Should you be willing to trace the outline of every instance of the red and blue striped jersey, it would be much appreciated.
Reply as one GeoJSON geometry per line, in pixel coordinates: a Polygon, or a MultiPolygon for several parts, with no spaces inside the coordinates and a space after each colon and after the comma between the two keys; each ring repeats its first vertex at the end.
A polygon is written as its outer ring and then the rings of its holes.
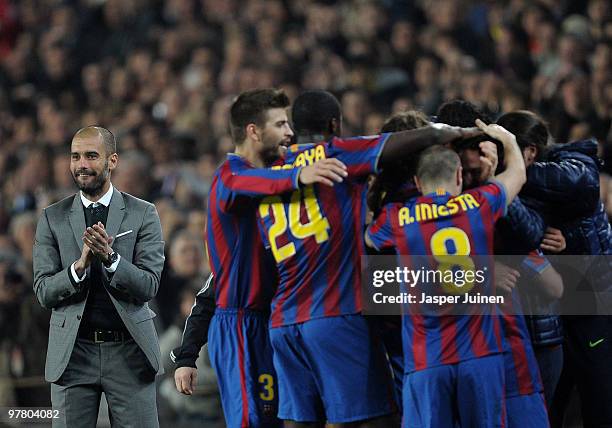
{"type": "MultiPolygon", "coordinates": [[[[494,222],[505,214],[506,194],[502,184],[491,183],[463,193],[455,197],[442,191],[414,198],[404,203],[388,203],[367,230],[368,237],[378,250],[393,248],[397,254],[407,256],[413,265],[416,259],[423,259],[432,271],[438,268],[437,256],[474,256],[490,256],[493,252],[494,222]]],[[[470,359],[503,352],[503,340],[495,305],[482,305],[477,315],[449,315],[442,307],[439,312],[417,313],[411,310],[403,316],[403,327],[402,331],[405,360],[405,371],[410,372],[444,364],[451,364],[470,359]]],[[[431,283],[421,287],[432,287],[431,283]]],[[[487,287],[486,283],[477,287],[487,287]]]]}
{"type": "MultiPolygon", "coordinates": [[[[504,354],[504,361],[506,384],[506,397],[511,397],[530,394],[544,391],[538,365],[532,345],[528,329],[522,311],[518,289],[514,287],[510,300],[506,300],[506,305],[502,305],[502,324],[505,338],[510,350],[504,354]]],[[[520,268],[522,276],[520,282],[525,282],[524,278],[533,278],[534,274],[538,274],[552,265],[540,250],[533,250],[523,261],[520,268]]]]}
{"type": "Polygon", "coordinates": [[[362,307],[361,300],[360,255],[364,253],[363,231],[365,226],[366,202],[366,183],[368,175],[377,172],[379,158],[389,133],[378,136],[343,139],[337,138],[317,144],[293,146],[288,150],[284,165],[278,167],[292,169],[308,165],[325,158],[336,158],[347,166],[348,177],[341,183],[337,183],[332,187],[318,184],[304,187],[290,194],[268,197],[261,202],[258,212],[263,240],[275,257],[279,275],[279,285],[272,302],[271,325],[275,327],[308,321],[317,318],[359,313],[362,307]]]}
{"type": "Polygon", "coordinates": [[[274,262],[262,243],[258,230],[256,213],[259,201],[264,197],[290,191],[298,187],[298,169],[290,170],[255,169],[249,162],[239,155],[230,153],[227,160],[215,171],[209,195],[207,222],[205,235],[210,266],[215,278],[215,288],[216,304],[217,308],[236,308],[268,311],[271,298],[277,283],[277,277],[274,262]]]}

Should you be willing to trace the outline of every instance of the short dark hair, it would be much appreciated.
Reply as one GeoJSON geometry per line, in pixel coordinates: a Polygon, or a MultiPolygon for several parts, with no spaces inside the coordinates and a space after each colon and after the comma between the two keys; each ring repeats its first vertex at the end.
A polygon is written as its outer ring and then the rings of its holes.
{"type": "Polygon", "coordinates": [[[480,109],[474,104],[468,101],[456,99],[442,104],[439,108],[437,114],[438,122],[453,126],[468,127],[474,127],[476,119],[480,119],[487,124],[493,123],[491,117],[480,109]]]}
{"type": "Polygon", "coordinates": [[[540,160],[546,149],[548,142],[551,137],[546,124],[543,119],[531,111],[523,110],[507,113],[503,115],[498,119],[497,124],[503,127],[515,135],[517,143],[522,150],[530,146],[535,146],[537,150],[536,160],[540,160]]]}
{"type": "Polygon", "coordinates": [[[265,89],[256,89],[243,92],[236,99],[231,106],[230,111],[230,121],[231,133],[234,143],[238,145],[242,143],[246,137],[246,126],[252,123],[260,127],[264,126],[267,118],[266,115],[268,110],[276,108],[287,108],[290,104],[289,97],[281,90],[269,88],[265,89]]]}
{"type": "Polygon", "coordinates": [[[427,116],[422,112],[418,110],[411,110],[409,111],[399,112],[386,120],[381,129],[381,133],[394,132],[416,129],[422,127],[427,126],[429,123],[427,116]]]}
{"type": "Polygon", "coordinates": [[[433,146],[424,150],[420,155],[416,172],[416,176],[423,182],[432,183],[446,182],[453,179],[457,169],[461,164],[458,154],[452,150],[448,148],[440,146],[433,146]]]}
{"type": "MultiPolygon", "coordinates": [[[[446,102],[438,108],[437,116],[438,122],[453,126],[468,127],[474,127],[476,119],[479,119],[486,124],[491,124],[493,121],[490,115],[483,111],[474,104],[468,101],[457,99],[446,102]]],[[[504,155],[503,146],[501,142],[487,135],[483,135],[453,142],[453,147],[456,151],[460,152],[467,149],[479,150],[479,143],[485,141],[491,141],[496,145],[498,156],[498,165],[496,173],[498,173],[503,169],[504,159],[504,155]]]]}
{"type": "Polygon", "coordinates": [[[321,90],[311,90],[304,92],[297,97],[293,104],[292,111],[292,120],[296,134],[301,135],[323,134],[330,131],[330,123],[332,119],[341,120],[341,106],[338,100],[334,95],[327,91],[321,90]]]}

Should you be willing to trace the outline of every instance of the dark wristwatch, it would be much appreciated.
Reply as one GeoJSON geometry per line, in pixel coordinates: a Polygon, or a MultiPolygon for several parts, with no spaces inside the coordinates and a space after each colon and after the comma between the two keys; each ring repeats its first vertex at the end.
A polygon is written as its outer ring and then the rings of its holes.
{"type": "Polygon", "coordinates": [[[113,250],[112,249],[110,253],[108,253],[107,261],[103,261],[103,265],[107,268],[110,268],[114,262],[115,263],[118,259],[119,255],[113,250]]]}

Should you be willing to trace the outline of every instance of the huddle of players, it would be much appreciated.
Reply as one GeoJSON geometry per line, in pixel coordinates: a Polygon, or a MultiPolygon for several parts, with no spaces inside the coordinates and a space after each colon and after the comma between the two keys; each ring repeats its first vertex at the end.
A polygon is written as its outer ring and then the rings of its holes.
{"type": "MultiPolygon", "coordinates": [[[[534,391],[517,416],[509,419],[505,389],[507,344],[503,336],[509,330],[492,307],[489,316],[404,316],[402,321],[403,369],[399,375],[403,391],[401,400],[397,398],[385,349],[377,329],[361,313],[361,255],[366,253],[365,242],[379,251],[389,247],[399,254],[472,256],[493,254],[494,224],[525,183],[525,164],[513,135],[500,126],[477,123],[478,129],[425,123],[415,129],[366,137],[341,138],[341,114],[339,102],[325,90],[301,93],[292,106],[293,127],[297,134],[297,144],[283,150],[294,134],[287,117],[288,99],[281,91],[267,89],[244,92],[232,104],[230,123],[236,149],[217,170],[210,191],[206,240],[214,281],[216,309],[208,334],[210,360],[218,376],[223,409],[229,427],[257,426],[261,427],[286,426],[323,426],[327,424],[388,427],[398,423],[398,408],[402,408],[404,426],[442,427],[467,426],[481,427],[504,426],[512,419],[516,426],[547,426],[546,413],[540,391],[534,391]],[[446,205],[463,192],[461,161],[448,143],[486,134],[503,144],[505,169],[492,180],[467,191],[476,204],[426,221],[400,225],[398,211],[421,203],[446,205]],[[414,182],[421,196],[384,205],[366,231],[368,177],[420,153],[414,182]]],[[[479,179],[487,180],[494,170],[495,150],[481,142],[486,173],[479,179]]]]}

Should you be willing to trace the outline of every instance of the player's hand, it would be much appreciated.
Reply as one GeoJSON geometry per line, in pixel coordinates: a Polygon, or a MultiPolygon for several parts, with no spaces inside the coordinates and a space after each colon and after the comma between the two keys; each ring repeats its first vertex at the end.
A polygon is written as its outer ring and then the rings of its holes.
{"type": "Polygon", "coordinates": [[[495,175],[498,163],[498,159],[497,146],[493,143],[489,141],[484,141],[479,144],[479,147],[482,154],[480,157],[481,170],[480,179],[480,183],[484,183],[495,175]]]}
{"type": "Polygon", "coordinates": [[[341,183],[348,174],[346,165],[333,157],[328,159],[324,159],[313,164],[302,168],[299,175],[299,182],[304,185],[320,183],[330,186],[334,186],[334,182],[341,183]]]}
{"type": "Polygon", "coordinates": [[[476,119],[476,124],[483,132],[492,137],[502,142],[504,145],[509,144],[516,144],[516,139],[514,135],[510,132],[501,126],[496,124],[491,124],[487,125],[479,119],[476,119]]]}
{"type": "Polygon", "coordinates": [[[516,284],[520,276],[520,272],[506,265],[499,262],[495,262],[495,286],[497,290],[504,294],[509,295],[516,286],[516,284]]]}
{"type": "Polygon", "coordinates": [[[83,242],[90,247],[93,253],[101,258],[105,259],[112,250],[110,244],[112,242],[112,238],[108,236],[102,223],[98,222],[97,224],[87,228],[83,236],[83,242]]]}
{"type": "Polygon", "coordinates": [[[187,395],[192,395],[195,389],[197,377],[197,369],[190,367],[180,367],[176,369],[174,376],[175,384],[178,392],[187,395]]]}
{"type": "Polygon", "coordinates": [[[558,229],[550,227],[547,227],[540,248],[544,251],[555,253],[559,253],[563,251],[566,247],[566,242],[562,232],[558,229]]]}

